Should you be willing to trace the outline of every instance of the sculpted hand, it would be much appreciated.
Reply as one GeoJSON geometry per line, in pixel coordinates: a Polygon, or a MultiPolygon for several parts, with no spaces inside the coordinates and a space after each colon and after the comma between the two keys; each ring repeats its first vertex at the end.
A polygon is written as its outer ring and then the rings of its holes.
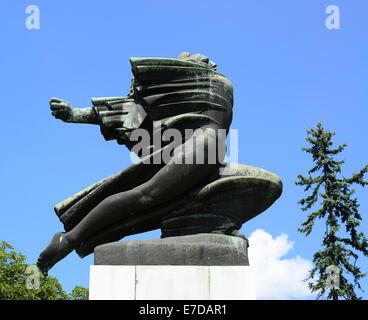
{"type": "Polygon", "coordinates": [[[66,101],[56,98],[52,98],[49,103],[50,103],[50,109],[52,110],[52,114],[55,118],[60,119],[65,122],[72,122],[73,118],[74,110],[72,106],[66,101]]]}

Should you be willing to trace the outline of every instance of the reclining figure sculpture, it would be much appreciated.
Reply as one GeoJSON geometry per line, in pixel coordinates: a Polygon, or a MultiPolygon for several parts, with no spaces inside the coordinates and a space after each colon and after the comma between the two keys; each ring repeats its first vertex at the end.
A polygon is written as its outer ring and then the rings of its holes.
{"type": "Polygon", "coordinates": [[[216,233],[246,238],[239,231],[242,224],[264,211],[280,197],[282,190],[282,182],[278,176],[260,168],[233,163],[223,163],[226,152],[218,152],[214,161],[211,150],[226,150],[226,137],[232,120],[233,90],[232,83],[216,70],[216,64],[203,55],[184,52],[177,59],[157,58],[130,58],[133,76],[129,94],[125,97],[92,98],[93,107],[74,109],[68,102],[55,98],[50,99],[50,107],[54,117],[70,123],[89,123],[99,125],[105,140],[115,140],[137,154],[140,160],[124,170],[102,180],[56,205],[54,209],[66,232],[56,232],[49,245],[41,252],[37,265],[45,276],[52,266],[74,250],[82,257],[91,254],[98,245],[120,240],[125,236],[161,228],[162,238],[203,233],[216,233]],[[162,139],[158,144],[154,137],[158,132],[169,133],[180,132],[181,139],[162,139]],[[144,143],[137,138],[137,132],[148,132],[148,137],[144,143]],[[164,155],[170,156],[168,161],[162,161],[164,155]]]}

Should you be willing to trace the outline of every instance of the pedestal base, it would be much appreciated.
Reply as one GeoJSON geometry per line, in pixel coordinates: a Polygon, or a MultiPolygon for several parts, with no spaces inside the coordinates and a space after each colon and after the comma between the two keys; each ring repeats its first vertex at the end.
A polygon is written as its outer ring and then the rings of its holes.
{"type": "Polygon", "coordinates": [[[253,268],[248,266],[195,266],[191,265],[181,266],[156,265],[124,266],[115,266],[93,265],[90,270],[90,278],[89,299],[92,300],[252,300],[256,299],[255,276],[253,268]]]}
{"type": "Polygon", "coordinates": [[[248,241],[242,238],[228,235],[203,233],[203,234],[190,235],[160,239],[142,240],[129,240],[109,243],[97,246],[94,250],[95,255],[94,260],[94,265],[172,265],[215,266],[249,266],[248,253],[248,241]]]}

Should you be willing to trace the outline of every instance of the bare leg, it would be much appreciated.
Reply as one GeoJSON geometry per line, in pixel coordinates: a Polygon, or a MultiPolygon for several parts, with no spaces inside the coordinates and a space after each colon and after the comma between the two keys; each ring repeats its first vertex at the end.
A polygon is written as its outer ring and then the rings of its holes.
{"type": "Polygon", "coordinates": [[[123,192],[110,196],[101,202],[93,209],[88,214],[75,228],[65,234],[57,233],[54,237],[49,246],[41,253],[38,264],[41,270],[46,272],[57,262],[63,258],[74,249],[78,247],[80,243],[87,239],[101,229],[123,219],[135,214],[135,212],[155,206],[160,204],[184,193],[202,182],[212,173],[217,169],[218,164],[207,164],[208,148],[217,144],[215,131],[203,131],[200,130],[194,133],[193,137],[183,144],[185,152],[178,152],[174,158],[165,166],[161,169],[147,182],[131,190],[123,192]],[[192,153],[194,158],[204,152],[204,164],[183,164],[177,164],[178,159],[192,153]],[[193,138],[195,141],[194,148],[189,149],[193,144],[193,138]]]}

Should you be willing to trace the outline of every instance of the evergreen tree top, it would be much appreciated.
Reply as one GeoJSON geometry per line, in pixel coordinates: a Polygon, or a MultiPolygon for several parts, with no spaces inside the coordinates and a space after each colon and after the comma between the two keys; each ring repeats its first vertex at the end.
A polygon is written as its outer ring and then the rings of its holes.
{"type": "Polygon", "coordinates": [[[310,211],[319,204],[319,208],[309,214],[298,230],[306,236],[310,235],[317,219],[324,220],[326,230],[322,242],[322,249],[316,252],[313,259],[314,266],[306,280],[314,280],[308,284],[312,292],[318,292],[318,297],[323,296],[328,288],[329,275],[326,270],[331,266],[336,266],[339,271],[339,287],[335,286],[330,291],[327,298],[334,299],[341,297],[348,299],[358,299],[354,290],[356,286],[360,289],[359,281],[364,275],[356,265],[359,252],[368,257],[368,242],[364,233],[357,230],[360,225],[362,218],[358,210],[359,206],[357,199],[353,197],[355,190],[352,185],[359,185],[363,187],[368,184],[363,178],[368,169],[368,163],[357,173],[348,178],[342,175],[342,166],[345,162],[344,160],[336,161],[335,156],[343,152],[347,144],[340,145],[334,148],[332,138],[336,133],[324,129],[320,121],[316,127],[306,131],[308,146],[301,149],[311,155],[314,165],[308,172],[308,176],[298,175],[295,185],[304,186],[304,191],[310,193],[298,202],[302,207],[302,211],[310,211]],[[350,283],[345,274],[352,276],[354,284],[350,283]]]}

